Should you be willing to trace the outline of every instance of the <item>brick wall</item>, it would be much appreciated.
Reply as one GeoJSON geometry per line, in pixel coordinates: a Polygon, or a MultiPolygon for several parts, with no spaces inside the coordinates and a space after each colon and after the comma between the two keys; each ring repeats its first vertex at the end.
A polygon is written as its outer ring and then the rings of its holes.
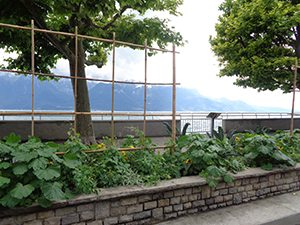
{"type": "Polygon", "coordinates": [[[80,196],[75,199],[54,203],[52,207],[48,209],[43,209],[37,206],[8,210],[0,209],[0,225],[66,225],[70,224],[85,225],[106,225],[121,224],[126,225],[149,224],[153,224],[157,222],[189,214],[198,213],[222,207],[239,204],[288,192],[299,190],[300,180],[300,165],[293,168],[270,171],[265,171],[257,168],[244,171],[235,175],[235,181],[230,184],[221,183],[214,189],[210,188],[203,179],[197,176],[181,178],[162,182],[156,186],[148,187],[123,187],[103,189],[99,195],[90,195],[80,196]]]}

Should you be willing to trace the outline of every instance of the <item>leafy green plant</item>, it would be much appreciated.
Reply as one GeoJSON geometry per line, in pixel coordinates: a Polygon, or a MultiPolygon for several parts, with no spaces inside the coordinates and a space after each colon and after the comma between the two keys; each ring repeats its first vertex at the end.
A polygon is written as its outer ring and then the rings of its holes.
{"type": "Polygon", "coordinates": [[[198,134],[196,135],[192,135],[189,137],[190,143],[187,148],[186,155],[187,159],[186,160],[187,167],[184,173],[188,175],[200,174],[205,178],[210,186],[216,186],[219,180],[222,179],[226,182],[232,182],[232,177],[229,172],[234,173],[244,168],[244,166],[227,138],[219,139],[214,138],[210,138],[204,135],[198,134]]]}
{"type": "Polygon", "coordinates": [[[139,147],[145,150],[149,150],[154,149],[152,148],[156,146],[155,145],[150,138],[146,137],[143,132],[143,131],[140,130],[135,128],[132,128],[135,133],[135,136],[131,135],[127,135],[125,139],[123,141],[121,145],[121,147],[126,148],[132,148],[139,147]]]}
{"type": "Polygon", "coordinates": [[[256,167],[257,166],[267,170],[271,170],[275,166],[294,166],[295,162],[283,152],[281,150],[280,146],[276,144],[278,136],[276,137],[269,135],[265,134],[259,135],[261,134],[253,134],[247,133],[249,134],[240,134],[237,138],[239,143],[238,146],[242,149],[242,153],[248,165],[252,167],[256,167]]]}
{"type": "Polygon", "coordinates": [[[76,149],[74,144],[71,148],[68,142],[65,146],[65,155],[61,158],[54,153],[62,149],[59,145],[51,142],[46,143],[42,143],[38,138],[32,137],[26,142],[21,144],[21,140],[19,136],[12,134],[4,139],[4,142],[0,142],[0,205],[7,207],[11,207],[29,205],[36,202],[42,206],[46,207],[50,205],[52,201],[66,199],[68,196],[69,189],[62,177],[64,169],[73,169],[82,163],[81,162],[76,151],[80,151],[80,148],[76,149]]]}
{"type": "MultiPolygon", "coordinates": [[[[188,127],[192,124],[188,123],[185,123],[182,129],[182,130],[181,132],[177,126],[176,131],[176,136],[178,139],[178,137],[186,135],[187,133],[188,127]]],[[[163,122],[163,123],[166,128],[169,135],[172,135],[172,126],[171,128],[170,123],[166,122],[163,122]]]]}
{"type": "Polygon", "coordinates": [[[124,156],[115,148],[109,148],[111,149],[104,150],[104,152],[97,157],[93,157],[89,164],[93,166],[94,168],[95,179],[97,183],[97,187],[110,187],[124,185],[130,185],[139,184],[143,182],[139,174],[132,169],[124,156]]]}

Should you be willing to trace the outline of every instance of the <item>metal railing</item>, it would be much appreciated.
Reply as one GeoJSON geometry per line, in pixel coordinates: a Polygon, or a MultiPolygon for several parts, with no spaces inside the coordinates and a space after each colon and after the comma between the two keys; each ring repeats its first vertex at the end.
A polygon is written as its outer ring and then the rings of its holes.
{"type": "MultiPolygon", "coordinates": [[[[222,127],[222,120],[225,119],[277,119],[275,118],[284,119],[290,119],[291,117],[291,113],[281,112],[224,112],[216,119],[215,120],[214,127],[216,130],[219,126],[222,127]]],[[[182,128],[186,123],[190,123],[190,125],[187,131],[189,133],[205,133],[210,132],[211,120],[212,119],[206,117],[209,113],[209,112],[194,112],[190,113],[180,113],[180,119],[182,128]]],[[[294,117],[295,118],[300,118],[300,114],[296,113],[294,117]]]]}

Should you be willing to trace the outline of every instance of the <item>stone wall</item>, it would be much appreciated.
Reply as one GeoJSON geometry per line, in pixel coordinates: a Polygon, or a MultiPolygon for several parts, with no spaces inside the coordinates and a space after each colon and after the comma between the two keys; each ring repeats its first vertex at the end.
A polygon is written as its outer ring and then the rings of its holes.
{"type": "Polygon", "coordinates": [[[72,200],[54,203],[52,207],[48,209],[43,209],[37,206],[32,207],[9,210],[0,209],[0,225],[65,225],[71,224],[84,225],[106,225],[121,224],[126,225],[153,224],[157,222],[189,214],[198,213],[223,207],[239,204],[288,192],[299,190],[300,180],[300,164],[294,168],[285,169],[270,171],[265,171],[257,168],[244,171],[236,174],[234,182],[230,184],[221,183],[214,189],[208,187],[206,182],[201,178],[197,176],[180,178],[162,182],[155,186],[147,187],[140,187],[136,186],[102,189],[99,195],[90,195],[80,196],[72,200]]]}

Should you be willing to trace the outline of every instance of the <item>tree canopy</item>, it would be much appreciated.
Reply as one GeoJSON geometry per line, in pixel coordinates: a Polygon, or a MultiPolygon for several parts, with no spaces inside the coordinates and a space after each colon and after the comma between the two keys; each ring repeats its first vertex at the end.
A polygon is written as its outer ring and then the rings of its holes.
{"type": "MultiPolygon", "coordinates": [[[[66,32],[74,32],[76,26],[78,26],[79,33],[104,38],[112,39],[113,32],[116,32],[116,39],[139,44],[144,44],[144,40],[147,39],[150,46],[157,44],[161,48],[166,47],[167,44],[173,42],[178,45],[182,44],[182,36],[168,25],[168,20],[163,20],[157,17],[144,17],[145,13],[151,11],[164,11],[176,16],[181,14],[176,9],[182,4],[183,0],[108,0],[104,1],[90,0],[18,0],[14,1],[8,0],[1,0],[0,18],[0,22],[26,26],[30,26],[30,20],[34,19],[37,27],[47,29],[66,32]]],[[[72,52],[70,45],[71,41],[70,38],[48,34],[37,34],[36,41],[36,50],[37,70],[41,72],[48,72],[55,64],[59,58],[63,58],[70,59],[72,52]]],[[[28,53],[30,50],[30,39],[25,36],[30,36],[30,32],[22,32],[14,30],[1,29],[0,46],[10,52],[17,51],[18,57],[16,60],[10,59],[10,68],[26,69],[30,68],[30,57],[28,53]]],[[[109,45],[98,42],[86,42],[84,44],[87,64],[95,63],[100,67],[106,63],[109,45]]]]}
{"type": "MultiPolygon", "coordinates": [[[[212,49],[217,56],[221,67],[219,76],[231,76],[236,77],[235,85],[255,88],[259,90],[271,90],[280,89],[285,92],[289,91],[292,85],[293,66],[295,62],[296,57],[300,57],[300,0],[225,0],[219,8],[222,13],[215,27],[216,31],[216,36],[210,38],[212,49]]],[[[300,80],[296,86],[300,87],[300,80]]]]}
{"type": "MultiPolygon", "coordinates": [[[[35,26],[41,29],[46,29],[67,32],[74,32],[76,25],[80,34],[112,39],[114,31],[117,39],[138,44],[143,44],[146,38],[148,46],[153,46],[157,45],[161,48],[165,47],[170,43],[174,43],[177,45],[183,45],[183,40],[181,34],[175,31],[174,27],[170,27],[168,20],[153,16],[153,12],[163,11],[175,16],[180,15],[178,8],[183,2],[183,0],[106,0],[104,1],[93,0],[0,0],[0,22],[25,26],[29,26],[32,18],[35,22],[35,26]]],[[[36,72],[44,72],[49,73],[56,64],[58,59],[63,58],[69,60],[70,73],[74,76],[75,66],[75,43],[73,38],[47,33],[37,33],[35,39],[35,68],[36,72]]],[[[4,49],[8,52],[17,52],[17,58],[8,58],[6,68],[10,69],[31,70],[31,45],[30,32],[4,28],[0,28],[0,48],[4,49]]],[[[96,65],[100,68],[107,62],[107,58],[111,45],[104,43],[79,39],[78,48],[78,76],[85,77],[85,65],[96,65]]],[[[78,85],[77,112],[90,112],[90,107],[87,85],[85,80],[79,80],[78,85]]],[[[78,132],[83,136],[87,137],[85,142],[93,142],[94,136],[92,130],[91,119],[89,115],[76,115],[78,132]]],[[[72,82],[74,90],[74,82],[72,82]]]]}

